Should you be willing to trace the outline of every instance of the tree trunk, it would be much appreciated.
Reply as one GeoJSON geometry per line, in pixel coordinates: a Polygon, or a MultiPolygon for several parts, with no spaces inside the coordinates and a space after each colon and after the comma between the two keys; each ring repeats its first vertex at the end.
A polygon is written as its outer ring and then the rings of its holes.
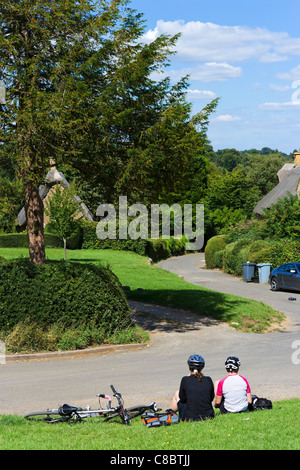
{"type": "Polygon", "coordinates": [[[29,257],[31,263],[38,264],[43,264],[45,261],[44,225],[44,209],[42,200],[39,193],[39,189],[36,184],[28,182],[25,189],[25,209],[27,224],[27,230],[29,246],[29,257]]]}

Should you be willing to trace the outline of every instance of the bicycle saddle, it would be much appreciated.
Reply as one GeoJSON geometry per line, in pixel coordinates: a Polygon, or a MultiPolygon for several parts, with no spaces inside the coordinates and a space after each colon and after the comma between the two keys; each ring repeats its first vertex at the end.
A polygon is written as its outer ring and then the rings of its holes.
{"type": "Polygon", "coordinates": [[[60,415],[65,416],[71,415],[74,412],[81,411],[82,409],[83,408],[71,406],[67,404],[64,404],[58,408],[58,411],[60,415]]]}

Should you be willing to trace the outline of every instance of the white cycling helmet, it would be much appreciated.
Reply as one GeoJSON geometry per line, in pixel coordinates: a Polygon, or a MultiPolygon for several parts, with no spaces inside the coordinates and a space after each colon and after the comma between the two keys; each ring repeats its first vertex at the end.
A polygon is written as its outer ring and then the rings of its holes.
{"type": "Polygon", "coordinates": [[[239,369],[240,365],[241,364],[239,359],[238,358],[233,356],[229,356],[226,360],[225,362],[225,366],[226,370],[232,371],[237,370],[239,369]]]}

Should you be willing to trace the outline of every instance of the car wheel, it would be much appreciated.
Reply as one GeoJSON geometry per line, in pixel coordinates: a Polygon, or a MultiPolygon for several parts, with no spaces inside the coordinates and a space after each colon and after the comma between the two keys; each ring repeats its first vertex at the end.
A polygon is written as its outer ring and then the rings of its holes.
{"type": "Polygon", "coordinates": [[[271,280],[271,290],[274,291],[278,291],[279,289],[279,284],[277,278],[273,277],[271,280]]]}

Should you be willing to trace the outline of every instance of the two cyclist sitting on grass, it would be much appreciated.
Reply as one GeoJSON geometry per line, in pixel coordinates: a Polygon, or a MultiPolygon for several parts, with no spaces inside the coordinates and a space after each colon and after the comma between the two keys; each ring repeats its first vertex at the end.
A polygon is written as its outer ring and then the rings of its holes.
{"type": "Polygon", "coordinates": [[[212,403],[214,403],[215,408],[219,408],[222,414],[231,412],[234,413],[247,411],[249,406],[252,402],[250,386],[247,380],[238,374],[240,365],[239,359],[231,356],[226,359],[225,366],[228,375],[214,384],[209,376],[204,376],[202,372],[205,362],[202,356],[195,354],[188,358],[188,363],[190,374],[181,379],[179,390],[175,392],[170,408],[174,411],[179,413],[180,420],[196,421],[214,418],[215,415],[212,403]]]}

